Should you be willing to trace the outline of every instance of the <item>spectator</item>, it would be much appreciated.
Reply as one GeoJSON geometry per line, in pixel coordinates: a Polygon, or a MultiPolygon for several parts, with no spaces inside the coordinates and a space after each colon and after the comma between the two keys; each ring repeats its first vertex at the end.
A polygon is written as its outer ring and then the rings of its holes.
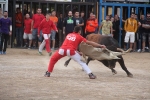
{"type": "Polygon", "coordinates": [[[48,14],[46,14],[46,18],[44,19],[43,19],[38,28],[38,38],[40,36],[40,32],[42,29],[42,34],[44,38],[43,42],[40,44],[39,49],[39,54],[42,55],[42,51],[45,45],[46,45],[46,50],[49,54],[50,57],[52,53],[50,49],[50,42],[49,44],[50,39],[49,39],[51,34],[50,33],[51,29],[52,29],[58,32],[58,31],[54,22],[50,20],[50,15],[48,14]]]}
{"type": "Polygon", "coordinates": [[[59,39],[59,48],[61,46],[64,38],[63,31],[63,20],[64,22],[63,15],[61,13],[60,16],[58,19],[58,23],[57,28],[58,26],[59,39]]]}
{"type": "MultiPolygon", "coordinates": [[[[76,25],[82,27],[83,25],[84,27],[84,20],[79,16],[79,12],[77,10],[75,13],[75,17],[76,25]]],[[[83,36],[83,31],[81,27],[81,35],[83,36]]]]}
{"type": "Polygon", "coordinates": [[[81,17],[83,19],[84,23],[83,27],[82,25],[83,37],[85,37],[85,32],[86,20],[87,20],[85,16],[85,14],[82,10],[80,18],[81,17]]]}
{"type": "MultiPolygon", "coordinates": [[[[52,46],[51,50],[54,50],[55,48],[55,40],[56,32],[53,28],[51,31],[51,34],[52,46]]],[[[52,11],[50,18],[51,22],[52,20],[57,27],[58,19],[56,16],[56,11],[52,11]]]]}
{"type": "Polygon", "coordinates": [[[96,18],[95,20],[95,15],[92,13],[90,13],[90,16],[87,20],[85,30],[85,37],[90,34],[95,33],[97,26],[98,28],[98,22],[96,18]]]}
{"type": "Polygon", "coordinates": [[[29,45],[28,49],[32,48],[31,47],[32,42],[32,38],[31,29],[32,19],[30,19],[30,15],[28,14],[26,14],[24,22],[24,34],[23,39],[24,37],[25,46],[23,47],[27,47],[28,46],[27,39],[29,39],[29,45]]]}
{"type": "MultiPolygon", "coordinates": [[[[142,42],[142,36],[145,30],[142,26],[142,24],[141,26],[139,28],[139,34],[138,47],[138,51],[136,52],[141,52],[142,48],[142,44],[141,46],[142,42]]],[[[143,15],[142,16],[141,14],[140,23],[143,24],[145,20],[145,16],[143,15]]]]}
{"type": "MultiPolygon", "coordinates": [[[[143,33],[143,40],[142,45],[143,47],[142,52],[145,52],[145,47],[146,35],[148,37],[149,45],[150,45],[150,13],[148,13],[147,16],[146,20],[142,23],[142,27],[145,29],[143,33]]],[[[150,51],[149,49],[148,51],[150,51]]],[[[150,47],[150,46],[149,46],[149,47],[150,47]]]]}
{"type": "Polygon", "coordinates": [[[112,26],[112,22],[108,20],[110,20],[110,16],[108,15],[106,16],[106,20],[103,20],[101,25],[99,27],[99,33],[102,28],[102,35],[112,36],[113,31],[112,26]]]}
{"type": "Polygon", "coordinates": [[[135,19],[137,22],[137,30],[135,34],[135,40],[133,48],[134,53],[136,50],[137,52],[137,42],[139,38],[139,28],[141,25],[140,21],[138,19],[137,14],[135,14],[135,19]]]}
{"type": "MultiPolygon", "coordinates": [[[[32,26],[31,24],[32,30],[31,29],[32,33],[32,36],[33,48],[36,48],[36,42],[38,33],[38,29],[39,25],[41,22],[45,17],[42,13],[41,15],[41,8],[38,8],[37,11],[37,13],[33,15],[32,19],[33,21],[32,22],[32,26]]],[[[41,44],[42,40],[42,32],[41,30],[40,35],[38,38],[38,46],[41,44]]]]}
{"type": "MultiPolygon", "coordinates": [[[[112,33],[114,39],[114,33],[115,29],[116,25],[115,27],[114,16],[113,18],[112,16],[110,21],[112,22],[112,30],[113,32],[112,33]]],[[[110,32],[111,32],[111,31],[110,30],[110,32]]]]}
{"type": "Polygon", "coordinates": [[[125,42],[124,49],[126,49],[126,43],[128,43],[129,41],[130,38],[130,49],[131,51],[134,49],[132,49],[134,41],[135,41],[135,33],[137,30],[137,22],[134,17],[135,16],[134,13],[132,13],[130,18],[127,19],[124,26],[124,31],[125,29],[126,33],[124,41],[125,42]]]}
{"type": "Polygon", "coordinates": [[[68,17],[65,18],[64,21],[63,34],[65,34],[65,36],[68,35],[68,34],[73,32],[75,25],[76,27],[76,22],[74,17],[72,15],[72,11],[69,11],[68,13],[68,17]]]}
{"type": "Polygon", "coordinates": [[[1,18],[0,21],[0,30],[1,28],[0,32],[1,34],[0,41],[1,39],[0,46],[0,56],[2,54],[6,54],[7,42],[9,38],[9,35],[11,35],[10,27],[11,23],[11,21],[8,17],[8,12],[6,11],[4,11],[4,18],[1,18]]]}
{"type": "Polygon", "coordinates": [[[18,9],[17,7],[16,12],[15,18],[16,20],[16,37],[17,43],[17,47],[20,47],[22,44],[22,35],[23,37],[22,32],[22,24],[23,18],[22,14],[19,7],[18,9]]]}
{"type": "Polygon", "coordinates": [[[113,35],[114,39],[116,39],[119,43],[119,39],[120,27],[120,23],[119,16],[117,15],[115,15],[114,20],[114,28],[113,35]]]}

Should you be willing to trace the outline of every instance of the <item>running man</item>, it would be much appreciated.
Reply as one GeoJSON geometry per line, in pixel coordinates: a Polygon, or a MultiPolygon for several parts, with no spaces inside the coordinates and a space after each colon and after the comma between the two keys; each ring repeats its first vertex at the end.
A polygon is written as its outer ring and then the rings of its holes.
{"type": "Polygon", "coordinates": [[[42,34],[44,38],[43,42],[40,44],[39,49],[39,54],[42,55],[42,51],[45,45],[46,45],[46,50],[49,54],[50,57],[52,53],[50,49],[50,41],[49,43],[50,39],[49,40],[51,33],[50,35],[51,28],[58,32],[58,31],[55,24],[49,19],[50,15],[48,14],[46,14],[46,18],[44,19],[43,19],[38,28],[38,38],[40,36],[40,32],[42,29],[42,34]]]}
{"type": "Polygon", "coordinates": [[[48,68],[48,71],[46,71],[45,76],[46,77],[50,77],[50,73],[52,73],[54,66],[58,60],[62,58],[63,57],[67,56],[71,58],[75,61],[81,65],[84,70],[89,76],[90,79],[95,79],[96,77],[89,68],[85,62],[81,61],[81,56],[79,56],[83,53],[77,51],[77,48],[82,41],[86,43],[95,47],[107,48],[103,45],[101,45],[91,41],[86,40],[85,38],[80,35],[81,33],[81,28],[80,26],[76,26],[74,29],[73,33],[68,34],[65,39],[62,45],[59,49],[59,50],[55,52],[53,56],[51,57],[48,68]]]}

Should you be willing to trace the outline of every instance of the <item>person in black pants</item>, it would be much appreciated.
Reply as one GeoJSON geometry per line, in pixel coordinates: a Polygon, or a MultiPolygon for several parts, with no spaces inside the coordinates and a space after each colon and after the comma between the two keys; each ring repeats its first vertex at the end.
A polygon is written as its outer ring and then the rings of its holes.
{"type": "Polygon", "coordinates": [[[0,21],[0,27],[1,31],[0,29],[1,36],[0,39],[1,37],[0,41],[1,39],[0,46],[0,55],[5,54],[6,54],[7,42],[9,38],[9,35],[11,35],[10,29],[11,21],[8,17],[8,13],[6,10],[4,13],[4,18],[1,18],[0,21]]]}

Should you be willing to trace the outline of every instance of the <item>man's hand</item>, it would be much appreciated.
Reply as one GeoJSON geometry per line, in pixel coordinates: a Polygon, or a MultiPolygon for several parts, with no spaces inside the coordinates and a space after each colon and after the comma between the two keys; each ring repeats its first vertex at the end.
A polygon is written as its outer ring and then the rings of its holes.
{"type": "Polygon", "coordinates": [[[63,34],[65,34],[65,31],[63,31],[63,34]]]}
{"type": "Polygon", "coordinates": [[[106,46],[104,45],[100,45],[101,48],[106,48],[106,46]]]}
{"type": "Polygon", "coordinates": [[[11,30],[9,33],[10,37],[12,34],[11,30]]]}
{"type": "Polygon", "coordinates": [[[55,31],[58,33],[58,30],[55,31]]]}
{"type": "Polygon", "coordinates": [[[82,56],[83,54],[83,53],[78,51],[79,55],[82,56]]]}
{"type": "Polygon", "coordinates": [[[31,33],[33,31],[32,27],[31,29],[31,33]]]}
{"type": "Polygon", "coordinates": [[[40,36],[41,35],[37,35],[39,39],[40,36]]]}

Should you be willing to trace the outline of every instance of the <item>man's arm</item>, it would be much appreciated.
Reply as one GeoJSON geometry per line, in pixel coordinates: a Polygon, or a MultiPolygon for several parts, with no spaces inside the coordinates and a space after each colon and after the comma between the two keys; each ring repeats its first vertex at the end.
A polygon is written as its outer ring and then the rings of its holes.
{"type": "Polygon", "coordinates": [[[137,21],[135,21],[135,25],[134,32],[138,31],[137,30],[138,25],[137,21]]]}
{"type": "Polygon", "coordinates": [[[103,25],[101,24],[99,27],[98,31],[99,33],[103,25]]]}
{"type": "Polygon", "coordinates": [[[95,47],[106,48],[106,46],[104,45],[99,44],[95,42],[89,41],[87,39],[86,43],[95,47]]]}
{"type": "Polygon", "coordinates": [[[66,23],[66,19],[64,19],[63,28],[63,34],[65,34],[65,29],[66,23]]]}
{"type": "Polygon", "coordinates": [[[84,21],[81,17],[81,24],[78,24],[78,26],[84,26],[84,21]]]}

